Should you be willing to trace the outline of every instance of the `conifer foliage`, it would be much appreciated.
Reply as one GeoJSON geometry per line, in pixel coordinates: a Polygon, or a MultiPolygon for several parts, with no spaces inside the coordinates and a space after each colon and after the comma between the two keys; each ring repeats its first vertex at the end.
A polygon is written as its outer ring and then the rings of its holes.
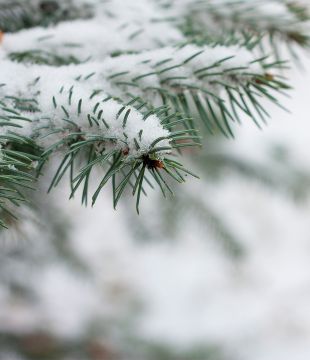
{"type": "Polygon", "coordinates": [[[270,117],[264,107],[265,100],[285,109],[281,100],[290,88],[285,76],[288,54],[293,61],[297,59],[300,49],[308,47],[308,12],[303,3],[277,0],[137,0],[133,2],[117,0],[40,1],[36,0],[0,0],[0,226],[7,226],[16,215],[16,207],[28,201],[53,157],[59,158],[58,166],[51,180],[49,190],[56,187],[64,177],[70,181],[70,198],[81,193],[83,203],[94,205],[106,183],[112,182],[113,204],[115,208],[127,188],[135,195],[137,212],[142,195],[152,188],[158,187],[164,195],[172,191],[169,184],[172,180],[183,184],[187,175],[196,176],[182,164],[182,155],[187,148],[205,146],[204,138],[221,134],[228,138],[234,136],[234,124],[246,117],[261,128],[270,117]],[[100,178],[96,169],[101,169],[100,178]],[[285,58],[281,55],[285,47],[285,58]]]}

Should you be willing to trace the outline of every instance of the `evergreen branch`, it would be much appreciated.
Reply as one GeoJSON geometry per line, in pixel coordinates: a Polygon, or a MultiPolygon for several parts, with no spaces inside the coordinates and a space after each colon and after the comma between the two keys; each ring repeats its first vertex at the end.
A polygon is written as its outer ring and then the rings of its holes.
{"type": "MultiPolygon", "coordinates": [[[[277,97],[290,87],[276,73],[279,68],[283,67],[283,62],[275,61],[268,63],[265,57],[256,58],[252,53],[238,47],[215,47],[187,45],[181,48],[169,47],[154,51],[149,51],[134,55],[123,55],[116,58],[109,58],[101,63],[90,63],[77,66],[65,72],[62,68],[56,69],[36,68],[37,82],[26,75],[34,94],[42,91],[45,84],[53,77],[60,77],[80,86],[91,87],[93,92],[91,96],[107,92],[121,101],[126,101],[137,109],[148,108],[150,114],[155,111],[151,107],[160,103],[164,106],[161,111],[167,115],[171,114],[168,109],[172,109],[174,113],[184,114],[183,118],[189,118],[185,125],[189,129],[195,125],[190,118],[199,116],[210,133],[220,131],[226,136],[234,136],[230,121],[239,122],[239,113],[244,113],[254,121],[259,127],[267,121],[268,115],[261,105],[262,98],[266,98],[280,107],[277,97]]],[[[8,65],[8,72],[24,72],[23,67],[8,65]]],[[[169,130],[169,123],[164,125],[169,130]]],[[[15,87],[19,86],[17,80],[15,87]]],[[[63,115],[68,116],[64,110],[63,115]]],[[[21,79],[25,79],[24,73],[21,79]]]]}
{"type": "MultiPolygon", "coordinates": [[[[14,207],[21,205],[19,204],[28,200],[25,194],[29,189],[32,190],[35,184],[34,169],[37,158],[34,151],[35,147],[31,139],[19,135],[10,131],[8,131],[7,135],[1,135],[0,138],[1,143],[0,148],[0,227],[6,227],[6,223],[10,221],[10,218],[16,218],[15,214],[14,207]]],[[[8,126],[6,125],[1,128],[6,127],[8,126]]]]}
{"type": "MultiPolygon", "coordinates": [[[[117,2],[113,1],[96,4],[89,0],[82,0],[65,19],[71,19],[85,7],[95,19],[60,24],[53,28],[37,28],[14,34],[2,33],[0,51],[2,71],[0,86],[0,122],[5,153],[0,165],[4,172],[3,179],[22,188],[26,186],[25,177],[13,178],[12,169],[30,175],[33,171],[29,162],[33,155],[38,157],[37,175],[41,174],[51,156],[62,154],[61,161],[48,190],[57,186],[64,177],[70,177],[71,197],[81,190],[83,203],[87,203],[95,167],[100,167],[105,171],[92,195],[92,205],[96,202],[107,182],[112,181],[114,208],[128,187],[132,187],[138,213],[142,194],[146,194],[146,189],[157,184],[163,194],[172,193],[170,180],[183,183],[187,174],[195,175],[167,155],[201,143],[196,130],[196,118],[200,119],[211,134],[220,132],[227,137],[234,137],[234,123],[240,123],[244,114],[260,128],[267,122],[269,116],[262,102],[267,99],[278,106],[283,107],[278,100],[289,88],[283,77],[276,74],[287,65],[279,59],[271,60],[265,55],[256,56],[250,49],[263,45],[267,35],[276,52],[280,36],[288,44],[307,45],[302,31],[308,19],[305,9],[295,4],[272,1],[273,6],[286,16],[282,17],[271,13],[263,19],[262,14],[266,14],[265,1],[258,0],[250,4],[246,1],[224,0],[215,4],[213,1],[183,0],[178,11],[172,0],[161,8],[156,4],[149,5],[149,12],[141,2],[141,14],[137,15],[136,8],[128,4],[122,12],[117,11],[117,2]],[[216,22],[225,33],[225,46],[219,46],[220,40],[210,29],[216,22]],[[7,151],[23,141],[21,147],[7,159],[7,151]],[[177,27],[185,23],[187,27],[183,35],[177,27]],[[208,45],[194,46],[196,35],[202,37],[197,43],[208,45]],[[76,31],[81,32],[77,41],[76,31]],[[27,157],[21,160],[20,153],[27,157]],[[231,42],[239,45],[227,46],[231,42]]],[[[31,17],[32,23],[26,24],[23,9],[28,11],[20,1],[8,8],[14,12],[15,5],[22,7],[12,22],[16,29],[50,22],[55,23],[62,20],[61,12],[71,4],[69,0],[61,3],[56,1],[54,9],[42,9],[48,13],[46,22],[39,13],[31,17]]],[[[0,9],[0,20],[6,18],[7,5],[0,9]]],[[[4,191],[2,196],[6,204],[12,200],[10,194],[4,191]]],[[[40,4],[34,0],[32,6],[40,4]]]]}
{"type": "MultiPolygon", "coordinates": [[[[275,62],[268,64],[265,59],[255,58],[251,53],[237,47],[199,47],[188,45],[182,48],[165,48],[160,51],[148,52],[137,55],[130,55],[108,60],[98,70],[98,75],[106,79],[113,87],[114,95],[124,97],[124,94],[132,98],[142,96],[146,103],[154,104],[160,101],[175,112],[181,113],[190,118],[198,114],[210,133],[219,130],[226,136],[234,136],[230,125],[231,121],[239,121],[239,113],[243,112],[249,117],[260,127],[260,122],[265,123],[268,117],[261,105],[261,99],[266,98],[280,107],[277,96],[290,87],[271,71],[283,66],[282,62],[275,62]]],[[[194,125],[189,119],[189,128],[194,125]]]]}
{"type": "MultiPolygon", "coordinates": [[[[70,197],[73,197],[78,189],[83,185],[82,202],[87,204],[89,182],[93,168],[100,165],[106,172],[93,196],[92,204],[95,203],[102,189],[111,178],[113,181],[115,207],[127,185],[132,183],[135,172],[128,176],[127,169],[133,166],[139,173],[138,180],[134,181],[134,193],[137,197],[137,211],[139,211],[140,198],[143,191],[142,182],[147,181],[144,175],[146,168],[161,171],[166,167],[163,162],[164,156],[180,146],[179,141],[186,139],[193,142],[183,144],[187,146],[195,145],[195,137],[184,131],[169,131],[161,127],[161,123],[166,123],[167,119],[161,108],[148,111],[138,110],[102,94],[93,96],[79,97],[85,92],[83,88],[63,87],[58,95],[51,96],[48,103],[39,102],[45,104],[39,108],[39,113],[28,114],[29,118],[23,118],[23,113],[14,107],[14,97],[8,96],[2,102],[2,111],[1,118],[6,120],[6,127],[13,124],[18,127],[15,134],[7,130],[3,136],[7,147],[14,142],[23,141],[28,145],[29,138],[19,135],[18,131],[31,137],[38,148],[42,149],[38,158],[38,175],[40,175],[49,158],[56,153],[64,153],[63,158],[51,183],[50,190],[58,184],[68,171],[72,190],[70,197]],[[125,176],[125,181],[121,177],[122,187],[117,186],[116,181],[118,176],[125,176]],[[14,118],[19,124],[10,123],[14,118]]],[[[23,177],[14,178],[10,173],[10,181],[15,184],[17,180],[21,182],[19,186],[25,186],[23,177]]],[[[179,164],[168,163],[167,167],[172,168],[176,166],[182,171],[189,172],[179,164]]],[[[8,164],[3,160],[0,165],[6,170],[8,164]]],[[[8,193],[1,196],[8,200],[8,193]]]]}
{"type": "MultiPolygon", "coordinates": [[[[195,1],[185,1],[183,5],[183,13],[186,14],[185,21],[180,25],[186,36],[192,40],[201,43],[212,43],[216,41],[226,45],[239,40],[245,41],[243,45],[253,43],[253,36],[263,45],[260,40],[267,36],[269,39],[269,43],[275,51],[274,46],[278,46],[278,39],[287,44],[291,43],[303,47],[309,47],[309,40],[307,24],[310,18],[309,13],[307,8],[297,3],[275,0],[271,1],[255,0],[250,2],[246,1],[232,0],[215,1],[209,0],[203,1],[197,0],[195,1]]],[[[176,3],[171,6],[178,6],[176,3]]]]}

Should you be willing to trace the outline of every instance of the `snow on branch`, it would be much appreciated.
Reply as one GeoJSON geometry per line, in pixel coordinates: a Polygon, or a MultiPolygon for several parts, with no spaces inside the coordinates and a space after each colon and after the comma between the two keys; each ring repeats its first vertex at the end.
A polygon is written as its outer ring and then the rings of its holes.
{"type": "Polygon", "coordinates": [[[110,93],[125,99],[138,96],[155,106],[167,105],[175,111],[179,112],[191,117],[198,112],[199,116],[211,132],[218,129],[227,136],[233,136],[229,121],[239,121],[239,114],[244,113],[260,127],[260,122],[265,122],[268,115],[261,105],[262,98],[268,99],[277,105],[281,106],[274,94],[280,93],[288,87],[280,76],[277,76],[277,68],[283,66],[282,62],[268,62],[268,59],[255,57],[251,52],[236,46],[226,47],[222,46],[212,47],[208,46],[200,47],[193,45],[188,45],[180,48],[168,47],[135,55],[126,55],[114,58],[108,58],[99,65],[92,68],[100,83],[106,83],[105,88],[110,93]]]}
{"type": "Polygon", "coordinates": [[[250,117],[259,127],[261,122],[265,122],[268,115],[261,105],[261,99],[265,97],[277,105],[281,106],[274,95],[288,88],[280,76],[276,75],[278,67],[284,66],[281,62],[268,62],[268,59],[255,57],[250,51],[234,46],[229,47],[219,46],[215,47],[187,45],[181,48],[168,47],[155,52],[147,52],[137,55],[108,59],[103,64],[103,77],[109,79],[112,83],[111,91],[121,95],[118,91],[127,92],[133,96],[142,96],[154,104],[166,103],[176,111],[184,113],[188,116],[192,116],[197,112],[211,133],[215,127],[228,136],[233,134],[229,124],[230,120],[239,121],[239,114],[243,113],[250,117]]]}
{"type": "Polygon", "coordinates": [[[13,207],[27,200],[28,189],[36,186],[36,179],[44,172],[49,159],[56,154],[62,159],[51,181],[50,189],[58,185],[65,175],[70,179],[71,197],[81,190],[83,204],[87,203],[91,180],[99,179],[93,175],[95,168],[102,168],[104,172],[92,193],[92,205],[96,201],[103,187],[111,179],[114,208],[126,189],[131,186],[138,212],[141,196],[146,193],[145,187],[158,185],[164,195],[171,190],[168,179],[182,183],[190,172],[174,159],[177,150],[201,144],[196,129],[196,118],[201,119],[210,133],[222,132],[227,137],[234,135],[232,123],[241,121],[241,116],[246,115],[260,127],[269,116],[261,102],[266,99],[281,107],[277,96],[284,94],[288,87],[279,68],[284,69],[285,63],[278,58],[277,46],[280,39],[306,47],[308,40],[305,31],[309,18],[304,5],[278,0],[267,1],[263,0],[244,1],[230,0],[137,0],[133,2],[118,0],[84,0],[44,1],[32,0],[28,2],[0,0],[0,161],[0,212],[14,215],[13,207]],[[254,45],[264,46],[260,41],[266,34],[276,54],[276,58],[258,54],[254,45]]]}
{"type": "Polygon", "coordinates": [[[118,54],[142,51],[143,50],[159,48],[161,46],[179,42],[184,39],[180,31],[165,23],[151,23],[146,27],[141,27],[141,24],[127,24],[127,26],[117,20],[108,22],[88,20],[80,21],[75,21],[62,23],[52,28],[46,28],[38,27],[3,36],[0,52],[0,56],[23,62],[45,63],[54,66],[65,65],[68,63],[80,63],[89,60],[94,60],[103,59],[110,55],[116,56],[118,54]],[[56,59],[64,59],[63,63],[59,63],[56,59]]]}
{"type": "MultiPolygon", "coordinates": [[[[51,184],[51,188],[58,184],[67,171],[70,171],[71,198],[82,185],[83,189],[82,200],[87,203],[89,177],[94,167],[99,165],[107,170],[92,197],[92,203],[94,204],[101,190],[108,180],[113,179],[114,206],[116,206],[123,192],[128,184],[133,187],[133,194],[137,194],[137,211],[139,211],[140,194],[144,191],[143,185],[147,170],[165,194],[164,187],[169,188],[160,171],[180,182],[185,181],[180,172],[189,173],[181,164],[165,157],[175,149],[196,145],[195,141],[198,137],[186,130],[174,130],[173,121],[179,124],[184,120],[179,116],[166,114],[167,108],[148,107],[138,97],[125,103],[106,94],[101,90],[94,90],[91,73],[81,79],[73,78],[77,73],[79,67],[65,68],[36,67],[30,69],[23,65],[2,62],[5,73],[1,78],[2,83],[0,90],[2,100],[0,108],[1,128],[1,143],[4,152],[11,148],[13,158],[18,159],[19,153],[15,149],[17,143],[22,142],[32,144],[28,148],[29,153],[24,154],[27,166],[32,165],[33,156],[36,156],[37,165],[36,170],[40,173],[53,153],[63,154],[63,158],[51,184]]],[[[23,187],[23,179],[18,175],[15,179],[15,172],[21,171],[19,164],[12,163],[9,169],[7,162],[2,162],[3,176],[12,183],[18,182],[18,187],[23,187]]],[[[2,200],[7,202],[7,197],[2,200]]]]}
{"type": "Polygon", "coordinates": [[[260,40],[267,40],[273,51],[277,51],[279,46],[278,40],[287,45],[297,45],[303,47],[309,46],[309,8],[302,3],[280,0],[274,0],[270,1],[262,0],[254,0],[250,1],[244,0],[203,0],[183,0],[179,1],[171,1],[170,6],[171,14],[175,14],[176,21],[190,39],[200,42],[215,42],[228,43],[232,41],[245,40],[248,46],[252,46],[259,40],[262,47],[263,44],[260,40]]]}
{"type": "MultiPolygon", "coordinates": [[[[126,101],[138,97],[154,107],[166,105],[175,112],[183,113],[188,117],[198,112],[210,132],[219,129],[225,136],[233,136],[229,121],[239,121],[239,114],[243,113],[250,117],[259,127],[261,122],[265,122],[268,115],[261,105],[261,98],[266,98],[280,106],[275,94],[289,88],[277,74],[277,68],[284,65],[280,62],[268,62],[268,59],[255,57],[249,50],[235,46],[203,46],[187,45],[183,47],[168,47],[136,54],[105,58],[100,62],[89,62],[78,66],[62,67],[53,70],[45,67],[35,66],[30,67],[36,75],[32,75],[32,79],[41,77],[41,73],[45,74],[41,82],[51,84],[55,78],[68,79],[59,84],[54,84],[53,88],[61,87],[67,81],[82,84],[91,92],[99,91],[126,101]]],[[[14,68],[6,72],[7,76],[17,71],[18,65],[9,64],[14,68]]],[[[2,81],[6,83],[13,83],[17,86],[18,81],[2,81]]],[[[21,71],[24,75],[27,69],[21,71]]],[[[25,79],[22,73],[20,79],[25,79]]]]}

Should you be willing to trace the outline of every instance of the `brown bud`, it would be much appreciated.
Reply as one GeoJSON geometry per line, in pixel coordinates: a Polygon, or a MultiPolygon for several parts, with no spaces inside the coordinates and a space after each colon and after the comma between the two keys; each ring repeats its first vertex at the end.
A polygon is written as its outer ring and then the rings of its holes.
{"type": "Polygon", "coordinates": [[[165,168],[164,167],[164,163],[162,161],[158,160],[153,160],[153,167],[161,169],[165,168]]]}
{"type": "Polygon", "coordinates": [[[125,150],[124,148],[122,152],[124,156],[127,156],[129,153],[129,148],[125,148],[125,150]]]}

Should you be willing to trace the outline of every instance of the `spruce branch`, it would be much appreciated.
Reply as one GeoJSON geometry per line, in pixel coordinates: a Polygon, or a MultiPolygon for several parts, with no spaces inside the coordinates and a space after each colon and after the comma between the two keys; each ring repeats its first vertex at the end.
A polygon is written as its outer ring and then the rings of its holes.
{"type": "MultiPolygon", "coordinates": [[[[155,185],[159,187],[164,196],[172,192],[170,180],[183,183],[187,174],[194,175],[174,158],[182,149],[200,144],[196,119],[200,119],[210,134],[221,133],[227,137],[234,137],[234,123],[240,123],[245,115],[261,128],[269,117],[264,105],[265,99],[282,108],[280,98],[290,88],[281,72],[288,66],[279,56],[277,46],[282,42],[307,47],[306,30],[309,19],[305,7],[289,2],[256,0],[252,2],[231,0],[211,1],[182,0],[177,4],[172,0],[157,1],[142,0],[137,3],[123,3],[120,11],[120,0],[103,1],[82,0],[73,5],[71,1],[55,2],[54,10],[49,6],[33,16],[34,8],[25,6],[21,1],[16,1],[11,8],[7,4],[0,9],[0,24],[11,20],[13,28],[2,26],[0,45],[1,76],[0,80],[1,152],[0,164],[4,183],[1,199],[4,209],[27,199],[23,191],[28,180],[35,187],[35,178],[45,172],[50,158],[56,156],[61,158],[48,190],[57,186],[65,176],[70,180],[70,198],[81,192],[83,204],[87,204],[90,191],[93,205],[108,182],[112,182],[113,204],[115,208],[127,188],[131,188],[135,199],[138,213],[142,195],[155,185]],[[103,168],[103,174],[93,190],[94,168],[103,168]],[[276,57],[266,55],[266,38],[272,44],[276,57]],[[83,17],[85,20],[67,21],[44,29],[44,25],[83,17]],[[10,199],[12,191],[18,191],[19,199],[10,199]],[[40,27],[12,33],[6,32],[36,26],[40,27]],[[30,23],[25,20],[29,11],[30,23]],[[82,9],[88,9],[82,17],[82,9]],[[262,54],[257,55],[261,46],[262,54]],[[64,15],[68,7],[70,12],[64,15]]],[[[42,2],[34,0],[28,4],[42,7],[42,2]]]]}
{"type": "MultiPolygon", "coordinates": [[[[135,55],[129,55],[105,60],[95,75],[108,83],[110,88],[109,92],[122,98],[131,98],[140,97],[147,103],[154,105],[164,105],[192,119],[197,113],[211,134],[219,130],[226,136],[234,136],[230,125],[230,121],[239,122],[239,113],[244,113],[260,127],[268,118],[268,114],[261,104],[263,98],[267,99],[279,106],[278,95],[289,88],[285,81],[277,73],[278,69],[285,66],[284,62],[276,61],[268,62],[267,58],[257,58],[249,51],[236,47],[216,47],[188,45],[180,48],[168,47],[155,51],[150,51],[135,55]]],[[[190,119],[188,127],[196,126],[190,119]]]]}
{"type": "Polygon", "coordinates": [[[285,44],[290,52],[296,57],[294,46],[305,48],[309,48],[309,24],[310,16],[309,9],[301,3],[282,0],[274,0],[270,1],[260,0],[249,1],[243,0],[223,0],[219,1],[207,0],[203,0],[189,1],[185,0],[180,4],[172,1],[170,5],[174,8],[179,8],[181,20],[175,19],[190,42],[195,42],[199,44],[208,43],[219,43],[227,45],[235,43],[241,43],[249,48],[259,44],[262,52],[267,53],[271,50],[277,55],[282,44],[285,44]]]}
{"type": "Polygon", "coordinates": [[[106,172],[91,197],[94,205],[103,187],[111,180],[113,187],[113,200],[115,208],[127,186],[131,186],[136,197],[137,212],[145,184],[153,184],[145,177],[148,172],[154,184],[158,185],[165,197],[166,191],[173,193],[161,173],[180,183],[184,181],[182,174],[192,174],[179,163],[165,156],[172,151],[199,144],[199,139],[192,118],[196,110],[211,133],[217,129],[227,136],[233,136],[230,121],[238,121],[240,112],[247,114],[259,126],[257,114],[263,122],[267,114],[260,102],[262,98],[267,98],[278,105],[277,99],[271,94],[289,88],[286,84],[269,73],[270,69],[281,67],[282,63],[277,62],[269,64],[256,58],[248,51],[234,47],[200,47],[189,45],[181,48],[167,47],[159,50],[108,58],[101,63],[90,62],[69,68],[61,67],[32,66],[32,72],[26,65],[2,61],[6,71],[0,91],[4,100],[9,104],[4,106],[4,119],[13,119],[18,123],[16,133],[31,139],[42,149],[39,160],[39,171],[43,170],[50,157],[55,153],[63,152],[63,158],[51,183],[50,189],[58,185],[65,174],[69,174],[72,198],[82,187],[82,202],[87,204],[91,174],[95,166],[100,165],[106,172]]]}
{"type": "Polygon", "coordinates": [[[25,194],[27,190],[32,189],[35,183],[34,169],[34,165],[38,158],[36,154],[36,147],[33,141],[29,138],[18,134],[14,130],[21,126],[14,122],[14,118],[18,117],[17,112],[12,113],[1,100],[0,109],[0,125],[1,129],[0,136],[0,227],[5,227],[6,220],[11,217],[16,219],[14,207],[20,205],[20,203],[27,201],[25,194]]]}
{"type": "MultiPolygon", "coordinates": [[[[26,112],[17,109],[15,97],[5,95],[2,110],[1,118],[6,121],[2,138],[4,146],[9,148],[18,141],[27,146],[30,141],[40,152],[36,159],[38,176],[43,171],[50,157],[56,153],[63,154],[63,158],[51,182],[50,189],[58,185],[64,175],[68,172],[71,186],[71,198],[82,187],[82,202],[86,204],[88,196],[90,177],[94,167],[100,166],[105,172],[92,196],[92,204],[95,203],[103,187],[111,180],[113,185],[113,199],[115,208],[128,185],[133,186],[133,193],[136,197],[136,206],[138,213],[142,192],[145,192],[144,183],[152,184],[146,176],[147,171],[161,189],[169,187],[162,174],[181,183],[185,180],[179,173],[192,174],[178,162],[166,157],[175,149],[197,145],[196,141],[198,137],[191,134],[187,131],[173,131],[172,125],[169,132],[163,125],[168,121],[161,108],[153,108],[151,112],[146,108],[136,109],[128,103],[122,103],[102,93],[89,93],[82,86],[58,87],[58,91],[54,96],[51,88],[38,99],[38,107],[35,112],[26,112]],[[14,133],[7,129],[13,126],[17,128],[14,133]]],[[[4,157],[1,163],[6,172],[10,171],[10,184],[19,181],[18,186],[25,187],[25,179],[30,175],[26,172],[16,172],[15,165],[17,160],[10,165],[4,157]]],[[[3,192],[2,197],[4,202],[9,200],[9,194],[3,192]]],[[[39,81],[32,81],[32,86],[38,90],[39,81]]],[[[28,154],[24,155],[26,160],[33,160],[28,154]]],[[[3,86],[7,92],[10,86],[3,86]]],[[[2,179],[7,178],[5,172],[2,179]]],[[[168,120],[174,120],[170,115],[168,120]]],[[[19,158],[16,152],[15,157],[19,158]]]]}
{"type": "MultiPolygon", "coordinates": [[[[139,54],[123,55],[117,57],[107,58],[100,63],[96,62],[89,62],[71,69],[70,80],[79,83],[87,83],[94,93],[99,92],[105,92],[124,101],[142,99],[149,107],[166,106],[173,111],[190,118],[199,116],[210,133],[220,131],[227,137],[234,135],[230,122],[240,122],[240,113],[244,113],[260,128],[267,120],[269,115],[261,104],[264,98],[281,107],[278,96],[284,94],[289,88],[282,76],[277,75],[279,69],[285,68],[285,63],[280,61],[272,61],[265,57],[257,57],[251,52],[237,46],[203,46],[187,45],[183,47],[166,47],[156,50],[146,51],[139,54]]],[[[36,72],[39,79],[44,69],[37,68],[36,72]]],[[[190,128],[196,125],[189,119],[187,127],[190,128]]],[[[14,68],[10,72],[17,71],[18,67],[14,68]]],[[[57,68],[54,75],[58,76],[57,68]]]]}

